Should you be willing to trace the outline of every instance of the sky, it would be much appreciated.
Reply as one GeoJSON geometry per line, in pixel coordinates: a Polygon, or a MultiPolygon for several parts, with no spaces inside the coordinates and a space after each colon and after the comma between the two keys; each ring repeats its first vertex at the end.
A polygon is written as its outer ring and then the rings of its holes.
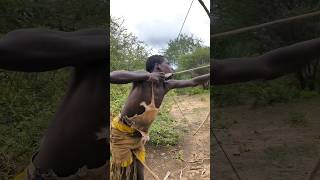
{"type": "MultiPolygon", "coordinates": [[[[111,17],[122,18],[124,21],[124,26],[140,40],[147,44],[151,48],[153,49],[152,53],[161,53],[161,50],[167,48],[167,43],[177,37],[192,0],[116,0],[111,0],[110,3],[111,17]]],[[[204,45],[209,46],[210,44],[210,21],[208,16],[203,8],[197,0],[194,1],[190,11],[182,31],[183,34],[192,34],[196,37],[202,40],[204,45]]],[[[210,9],[210,0],[203,0],[208,9],[210,9]]]]}

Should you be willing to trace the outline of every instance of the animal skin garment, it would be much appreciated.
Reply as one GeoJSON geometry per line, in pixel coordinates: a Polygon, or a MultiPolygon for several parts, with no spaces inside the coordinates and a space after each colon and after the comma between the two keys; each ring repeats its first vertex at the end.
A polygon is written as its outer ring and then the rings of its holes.
{"type": "Polygon", "coordinates": [[[132,117],[129,117],[128,120],[132,122],[132,126],[131,127],[139,131],[144,137],[148,137],[149,132],[148,132],[150,127],[152,123],[155,119],[160,109],[156,108],[154,99],[153,82],[152,84],[152,92],[151,103],[147,105],[145,101],[144,101],[139,104],[145,108],[145,111],[141,114],[137,115],[137,114],[132,117]]]}

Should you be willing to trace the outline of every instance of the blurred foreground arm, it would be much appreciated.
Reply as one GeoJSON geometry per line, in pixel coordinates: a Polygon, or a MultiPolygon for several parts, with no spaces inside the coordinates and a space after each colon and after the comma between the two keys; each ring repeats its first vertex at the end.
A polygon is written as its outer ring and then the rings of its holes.
{"type": "Polygon", "coordinates": [[[277,49],[266,53],[258,57],[246,58],[233,58],[222,60],[211,60],[211,73],[213,73],[213,84],[217,85],[222,84],[227,84],[262,79],[266,80],[273,79],[286,74],[295,72],[308,63],[316,58],[320,56],[320,38],[293,44],[293,45],[277,49]]]}
{"type": "Polygon", "coordinates": [[[80,66],[94,64],[102,64],[107,61],[107,57],[109,57],[108,51],[108,33],[102,29],[89,29],[72,32],[66,32],[43,29],[22,29],[10,32],[0,39],[0,68],[9,70],[20,71],[43,71],[52,70],[67,66],[80,66]]]}

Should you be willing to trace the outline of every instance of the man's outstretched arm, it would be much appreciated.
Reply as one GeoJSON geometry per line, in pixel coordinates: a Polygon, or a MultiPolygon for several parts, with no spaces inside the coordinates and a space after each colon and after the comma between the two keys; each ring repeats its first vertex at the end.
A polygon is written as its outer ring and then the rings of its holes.
{"type": "Polygon", "coordinates": [[[294,72],[298,70],[302,67],[307,64],[315,58],[320,57],[320,38],[302,42],[289,46],[277,49],[266,53],[258,57],[246,58],[234,58],[222,60],[211,60],[211,73],[213,73],[213,84],[217,85],[220,84],[227,84],[262,79],[267,80],[271,79],[290,73],[294,72]]]}
{"type": "Polygon", "coordinates": [[[117,71],[114,71],[110,73],[110,83],[117,84],[124,84],[133,82],[146,81],[158,82],[162,79],[163,81],[165,77],[164,73],[158,72],[148,73],[150,72],[142,72],[144,71],[138,72],[139,71],[134,72],[128,71],[121,70],[117,71]]]}
{"type": "Polygon", "coordinates": [[[203,84],[208,81],[210,80],[210,74],[206,74],[204,75],[203,75],[193,78],[189,80],[168,80],[167,82],[167,86],[168,90],[178,88],[193,87],[198,85],[203,84]]]}
{"type": "Polygon", "coordinates": [[[20,30],[12,31],[0,39],[0,68],[9,70],[20,71],[44,71],[56,69],[67,66],[75,66],[88,65],[98,63],[102,63],[107,60],[108,40],[109,42],[108,36],[106,31],[101,29],[90,29],[73,32],[65,32],[42,29],[22,29],[20,30]]]}

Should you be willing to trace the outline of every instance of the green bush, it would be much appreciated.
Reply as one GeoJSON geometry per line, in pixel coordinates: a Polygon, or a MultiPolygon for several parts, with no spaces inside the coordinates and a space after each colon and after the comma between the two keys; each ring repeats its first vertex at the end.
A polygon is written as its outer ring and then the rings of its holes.
{"type": "Polygon", "coordinates": [[[208,93],[209,91],[208,89],[204,89],[204,88],[199,86],[197,87],[191,87],[187,88],[175,89],[176,94],[181,95],[192,95],[201,94],[208,93]]]}
{"type": "Polygon", "coordinates": [[[289,114],[287,121],[290,125],[292,127],[306,127],[308,124],[308,118],[306,113],[300,112],[293,112],[289,114]]]}
{"type": "Polygon", "coordinates": [[[300,90],[292,85],[288,85],[291,83],[287,80],[278,79],[270,82],[264,82],[266,83],[261,82],[257,82],[257,85],[252,88],[250,93],[253,95],[254,99],[253,106],[262,106],[271,105],[275,103],[286,103],[295,101],[300,98],[300,90]]]}
{"type": "Polygon", "coordinates": [[[272,105],[276,103],[284,103],[295,102],[301,100],[313,98],[319,96],[318,92],[312,91],[301,90],[296,80],[291,76],[287,76],[270,81],[256,81],[231,85],[217,86],[213,86],[211,90],[211,102],[213,102],[215,106],[223,107],[233,105],[251,104],[254,107],[264,106],[268,106],[272,105]]]}
{"type": "Polygon", "coordinates": [[[153,145],[162,145],[160,146],[176,145],[179,141],[180,140],[183,129],[183,128],[178,125],[170,115],[170,111],[173,103],[171,96],[175,95],[175,94],[172,90],[167,96],[165,100],[162,105],[159,115],[154,122],[151,127],[150,134],[150,140],[153,145]]]}
{"type": "Polygon", "coordinates": [[[11,179],[13,175],[20,171],[29,163],[32,153],[38,149],[40,140],[45,131],[65,93],[67,82],[70,76],[69,70],[63,68],[62,70],[43,73],[28,73],[2,72],[0,83],[0,161],[0,177],[5,177],[5,179],[11,179]]]}
{"type": "Polygon", "coordinates": [[[246,91],[242,91],[243,87],[242,85],[226,85],[222,86],[212,86],[211,91],[211,102],[213,102],[214,106],[225,107],[223,106],[238,105],[243,104],[246,102],[246,98],[243,96],[246,96],[246,91]]]}
{"type": "Polygon", "coordinates": [[[123,107],[126,100],[128,96],[131,89],[131,85],[130,84],[120,85],[111,84],[110,87],[110,113],[111,117],[114,117],[118,115],[121,111],[122,107],[123,107]]]}
{"type": "Polygon", "coordinates": [[[314,91],[302,90],[300,92],[300,98],[303,99],[309,99],[314,98],[319,96],[318,92],[314,91]]]}

